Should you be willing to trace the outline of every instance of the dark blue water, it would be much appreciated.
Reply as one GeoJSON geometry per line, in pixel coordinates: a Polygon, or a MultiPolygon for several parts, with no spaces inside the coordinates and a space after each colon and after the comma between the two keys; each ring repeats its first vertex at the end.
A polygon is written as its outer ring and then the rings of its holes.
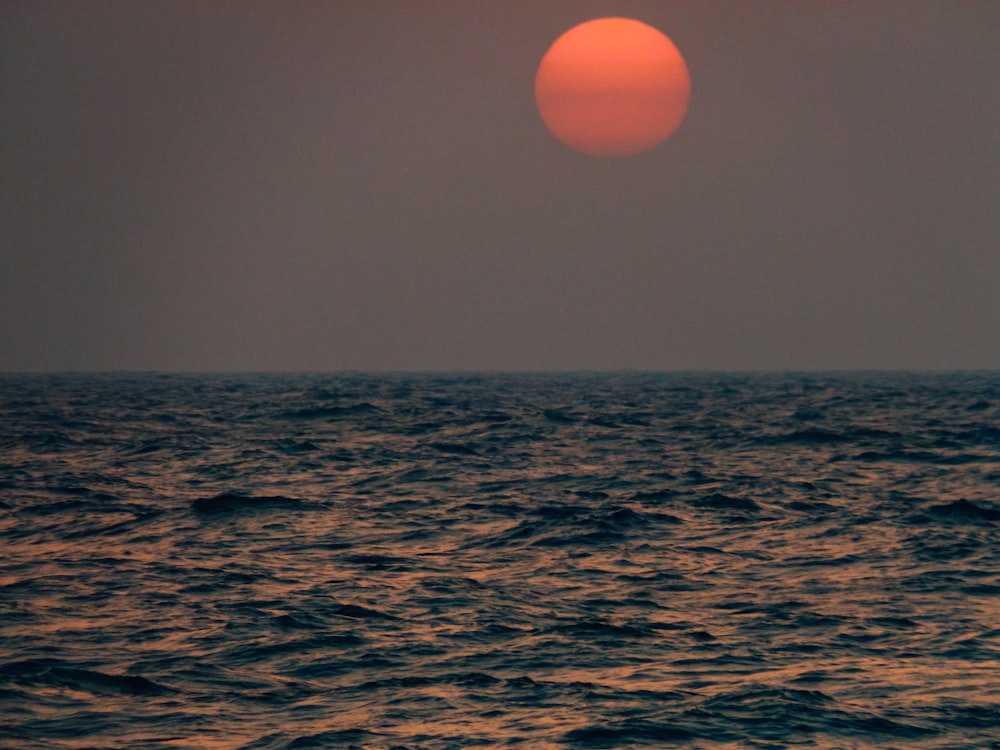
{"type": "Polygon", "coordinates": [[[0,746],[7,748],[639,748],[1000,748],[1000,373],[820,375],[102,375],[0,376],[0,746]]]}

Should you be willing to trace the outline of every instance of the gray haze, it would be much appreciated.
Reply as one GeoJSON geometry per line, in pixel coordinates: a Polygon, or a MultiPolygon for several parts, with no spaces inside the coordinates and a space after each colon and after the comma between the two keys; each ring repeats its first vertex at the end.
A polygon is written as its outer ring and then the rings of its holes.
{"type": "Polygon", "coordinates": [[[1000,368],[1000,4],[994,0],[691,0],[538,2],[534,0],[181,2],[8,2],[0,6],[0,369],[319,370],[366,369],[723,369],[1000,368]],[[655,25],[672,38],[688,60],[693,82],[692,109],[677,135],[653,152],[624,159],[596,159],[571,151],[548,135],[534,110],[534,69],[550,43],[571,25],[606,14],[630,16],[655,25]]]}

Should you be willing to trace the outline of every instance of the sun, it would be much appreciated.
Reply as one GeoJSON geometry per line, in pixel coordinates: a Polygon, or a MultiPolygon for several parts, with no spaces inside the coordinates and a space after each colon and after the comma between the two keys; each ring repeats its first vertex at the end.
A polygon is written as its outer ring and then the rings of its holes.
{"type": "Polygon", "coordinates": [[[627,156],[652,149],[672,135],[682,123],[688,109],[691,87],[690,75],[685,61],[672,41],[660,31],[637,20],[616,17],[591,20],[570,29],[555,41],[541,60],[535,79],[535,98],[541,118],[553,135],[572,148],[591,155],[604,157],[627,156]]]}

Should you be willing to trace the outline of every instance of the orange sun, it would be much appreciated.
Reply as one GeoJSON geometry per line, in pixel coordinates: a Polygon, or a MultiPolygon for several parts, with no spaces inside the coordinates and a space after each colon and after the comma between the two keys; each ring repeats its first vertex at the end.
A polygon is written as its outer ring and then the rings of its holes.
{"type": "Polygon", "coordinates": [[[656,29],[641,22],[625,18],[602,18],[583,23],[567,31],[554,42],[542,59],[536,75],[535,92],[538,109],[544,123],[557,138],[573,148],[594,156],[625,156],[649,150],[668,138],[680,125],[686,113],[690,97],[690,76],[683,57],[669,38],[656,29]]]}

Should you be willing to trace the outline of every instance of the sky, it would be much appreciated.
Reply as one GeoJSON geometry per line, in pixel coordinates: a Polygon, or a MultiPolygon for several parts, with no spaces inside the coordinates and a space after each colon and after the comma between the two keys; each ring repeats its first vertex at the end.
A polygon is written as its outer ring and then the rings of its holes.
{"type": "Polygon", "coordinates": [[[126,370],[205,371],[478,370],[800,370],[1000,368],[1000,4],[994,0],[545,0],[247,0],[239,2],[6,0],[0,8],[0,371],[126,370]],[[602,15],[636,18],[667,33],[687,60],[692,82],[691,106],[681,129],[652,152],[623,158],[594,158],[565,147],[545,129],[534,103],[534,73],[548,46],[569,27],[602,15]]]}

